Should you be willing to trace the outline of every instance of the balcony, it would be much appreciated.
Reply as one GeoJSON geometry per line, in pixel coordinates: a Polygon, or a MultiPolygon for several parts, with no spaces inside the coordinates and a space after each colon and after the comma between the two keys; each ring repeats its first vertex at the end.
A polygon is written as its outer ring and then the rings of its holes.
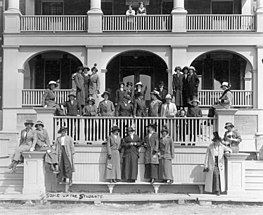
{"type": "MultiPolygon", "coordinates": [[[[226,15],[200,14],[191,15],[190,14],[186,16],[186,31],[189,32],[252,32],[256,30],[255,21],[255,15],[238,15],[240,14],[226,15]]],[[[158,15],[136,16],[114,15],[102,15],[102,32],[171,32],[173,24],[172,21],[172,15],[168,14],[166,15],[158,15]]],[[[63,15],[59,16],[37,15],[22,15],[20,22],[20,31],[23,32],[83,32],[88,30],[88,17],[84,15],[63,15]]]]}
{"type": "MultiPolygon", "coordinates": [[[[45,91],[45,89],[26,89],[22,90],[22,106],[26,107],[33,106],[41,106],[42,104],[42,97],[45,91]]],[[[253,106],[253,91],[243,90],[230,90],[233,94],[234,98],[233,103],[233,107],[238,108],[252,108],[253,106]]],[[[209,107],[213,105],[215,100],[216,100],[221,96],[222,92],[223,91],[211,90],[200,90],[198,93],[198,97],[201,103],[200,107],[209,107]]],[[[61,89],[55,91],[56,97],[56,102],[59,103],[63,103],[67,100],[68,96],[68,95],[71,91],[71,89],[61,89]]]]}

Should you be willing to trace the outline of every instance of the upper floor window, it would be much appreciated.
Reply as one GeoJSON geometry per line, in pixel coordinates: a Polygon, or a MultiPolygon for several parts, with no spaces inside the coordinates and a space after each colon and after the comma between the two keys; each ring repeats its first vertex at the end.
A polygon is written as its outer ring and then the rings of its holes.
{"type": "Polygon", "coordinates": [[[64,13],[64,4],[63,0],[42,0],[41,4],[42,10],[42,15],[63,15],[64,13]]]}

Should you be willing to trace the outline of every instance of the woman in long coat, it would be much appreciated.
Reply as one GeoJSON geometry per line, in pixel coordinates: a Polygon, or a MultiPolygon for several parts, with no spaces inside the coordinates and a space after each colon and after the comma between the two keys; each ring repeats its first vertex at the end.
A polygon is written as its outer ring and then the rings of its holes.
{"type": "Polygon", "coordinates": [[[144,117],[147,116],[147,109],[145,100],[143,99],[143,95],[140,91],[137,95],[139,96],[137,97],[139,98],[135,99],[134,106],[134,116],[140,117],[144,117]]]}
{"type": "Polygon", "coordinates": [[[162,102],[158,99],[160,98],[159,96],[159,92],[155,90],[151,92],[151,96],[152,100],[149,106],[148,115],[150,117],[158,117],[160,113],[162,102]]]}
{"type": "Polygon", "coordinates": [[[191,66],[189,68],[189,74],[188,78],[189,86],[189,99],[192,100],[195,96],[197,99],[198,95],[198,88],[200,81],[196,73],[195,67],[191,66]]]}
{"type": "Polygon", "coordinates": [[[92,73],[90,77],[89,90],[89,96],[92,96],[95,100],[95,104],[98,105],[98,94],[100,94],[100,79],[97,73],[98,71],[97,66],[96,68],[97,64],[93,64],[95,65],[91,68],[92,73]]]}
{"type": "Polygon", "coordinates": [[[107,154],[106,167],[105,178],[106,180],[110,180],[111,183],[114,183],[120,180],[121,178],[120,158],[120,154],[119,151],[121,143],[121,139],[119,135],[119,133],[120,129],[116,126],[113,126],[111,130],[111,134],[107,139],[107,154]]]}
{"type": "Polygon", "coordinates": [[[148,126],[149,132],[146,136],[144,140],[145,154],[145,172],[144,177],[145,179],[149,179],[151,183],[154,183],[159,177],[159,160],[158,156],[159,146],[159,138],[157,133],[155,132],[156,128],[156,124],[149,124],[148,126]]]}
{"type": "Polygon", "coordinates": [[[183,87],[183,73],[181,71],[181,67],[176,67],[174,71],[175,71],[175,74],[173,76],[172,89],[173,87],[173,94],[175,99],[175,103],[178,109],[183,106],[183,97],[182,93],[183,87]]]}
{"type": "Polygon", "coordinates": [[[163,179],[164,182],[171,183],[173,182],[172,163],[172,159],[174,158],[174,146],[172,138],[167,134],[169,133],[167,127],[164,126],[161,132],[162,136],[162,137],[160,140],[160,147],[159,145],[160,153],[160,172],[160,179],[163,179]]]}
{"type": "Polygon", "coordinates": [[[189,72],[188,67],[184,67],[182,70],[183,72],[183,76],[182,80],[183,86],[182,90],[183,102],[183,106],[186,107],[188,106],[188,102],[190,101],[189,96],[189,89],[188,74],[189,72]]]}
{"type": "Polygon", "coordinates": [[[85,103],[85,92],[84,81],[84,77],[82,73],[82,71],[83,67],[78,67],[77,70],[77,72],[75,76],[74,75],[74,79],[76,86],[76,97],[79,110],[79,111],[82,116],[82,108],[84,107],[85,103]]]}
{"type": "Polygon", "coordinates": [[[204,167],[204,172],[206,172],[205,183],[205,190],[206,192],[215,193],[216,195],[220,195],[220,193],[225,191],[226,186],[225,177],[225,163],[224,154],[227,153],[231,153],[232,151],[231,149],[222,144],[222,139],[219,137],[218,132],[214,132],[214,138],[212,139],[213,143],[208,146],[205,158],[204,167]]]}
{"type": "Polygon", "coordinates": [[[113,102],[109,100],[110,93],[107,91],[105,91],[101,96],[105,99],[99,103],[98,110],[98,115],[101,116],[114,116],[115,110],[115,108],[113,102]]]}
{"type": "Polygon", "coordinates": [[[90,76],[89,71],[91,70],[87,67],[83,67],[83,74],[84,80],[85,96],[85,100],[86,104],[89,97],[89,90],[90,80],[90,76]]]}
{"type": "Polygon", "coordinates": [[[123,155],[123,167],[122,165],[123,171],[123,179],[128,181],[129,182],[135,182],[136,179],[137,181],[138,169],[139,149],[142,143],[141,144],[141,140],[139,136],[135,134],[135,128],[133,127],[129,127],[128,130],[128,134],[123,140],[121,146],[124,150],[123,155]]]}
{"type": "Polygon", "coordinates": [[[44,92],[42,104],[44,107],[51,108],[57,108],[58,106],[55,101],[56,95],[55,97],[55,93],[54,89],[55,90],[57,86],[57,83],[54,81],[50,81],[48,84],[48,89],[46,89],[45,94],[44,92]]]}
{"type": "Polygon", "coordinates": [[[73,139],[66,134],[67,130],[67,127],[63,127],[57,132],[61,134],[61,136],[56,139],[55,143],[55,147],[58,158],[59,172],[58,178],[61,184],[62,183],[68,183],[71,187],[72,183],[72,174],[75,170],[74,165],[74,155],[75,153],[73,139]]]}
{"type": "Polygon", "coordinates": [[[33,144],[30,151],[35,151],[33,150],[40,151],[45,151],[46,153],[45,157],[44,158],[45,163],[49,165],[51,170],[55,173],[57,173],[59,172],[58,165],[58,158],[56,152],[52,147],[50,143],[49,137],[46,129],[44,129],[44,125],[42,121],[37,121],[35,125],[36,129],[35,131],[36,133],[36,140],[33,144]]]}

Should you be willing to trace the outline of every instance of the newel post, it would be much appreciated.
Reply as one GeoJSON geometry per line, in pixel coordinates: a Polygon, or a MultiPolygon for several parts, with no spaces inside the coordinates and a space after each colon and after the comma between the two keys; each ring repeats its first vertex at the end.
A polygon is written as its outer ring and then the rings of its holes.
{"type": "Polygon", "coordinates": [[[8,10],[4,12],[4,33],[20,33],[20,22],[21,14],[19,6],[19,0],[9,0],[8,3],[8,10]]]}

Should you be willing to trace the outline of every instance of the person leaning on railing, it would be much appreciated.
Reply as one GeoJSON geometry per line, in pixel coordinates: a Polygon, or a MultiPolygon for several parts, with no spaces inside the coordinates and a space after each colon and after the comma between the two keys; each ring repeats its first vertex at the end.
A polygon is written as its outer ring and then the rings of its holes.
{"type": "Polygon", "coordinates": [[[177,113],[177,108],[175,104],[175,103],[172,102],[172,96],[169,94],[167,94],[165,98],[166,103],[165,101],[164,105],[163,103],[161,107],[160,117],[175,117],[177,113]]]}
{"type": "Polygon", "coordinates": [[[116,114],[117,118],[119,116],[133,116],[133,104],[130,102],[129,102],[131,99],[129,95],[124,95],[123,100],[124,101],[119,102],[119,103],[116,108],[116,114]]]}
{"type": "Polygon", "coordinates": [[[95,104],[95,99],[93,97],[89,97],[87,101],[87,103],[83,109],[83,116],[93,116],[93,117],[97,116],[97,106],[95,104]]]}
{"type": "Polygon", "coordinates": [[[238,153],[239,151],[239,145],[242,140],[241,136],[238,131],[238,130],[234,128],[234,126],[231,122],[227,122],[224,127],[227,131],[225,132],[223,140],[224,140],[224,143],[232,149],[233,153],[238,153]]]}
{"type": "Polygon", "coordinates": [[[115,112],[115,108],[113,102],[109,100],[110,92],[106,91],[101,95],[104,99],[104,100],[99,103],[98,110],[98,115],[101,116],[114,116],[115,112]]]}
{"type": "Polygon", "coordinates": [[[138,96],[136,100],[135,98],[134,107],[134,116],[137,117],[143,117],[147,116],[147,111],[146,102],[145,102],[143,94],[140,92],[136,95],[138,96]]]}
{"type": "Polygon", "coordinates": [[[153,90],[151,93],[151,99],[152,99],[150,104],[149,107],[148,112],[148,116],[153,117],[157,117],[159,116],[162,103],[160,100],[159,93],[157,90],[153,90]]]}
{"type": "Polygon", "coordinates": [[[48,86],[48,87],[44,93],[42,102],[42,106],[46,108],[57,108],[58,106],[55,101],[56,96],[54,90],[56,89],[57,85],[58,84],[54,81],[49,81],[48,86]]]}

